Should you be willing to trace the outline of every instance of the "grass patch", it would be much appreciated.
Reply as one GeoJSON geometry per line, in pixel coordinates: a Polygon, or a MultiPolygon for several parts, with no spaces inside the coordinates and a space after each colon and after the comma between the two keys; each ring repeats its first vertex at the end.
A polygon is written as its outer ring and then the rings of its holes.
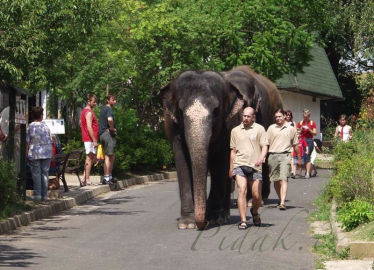
{"type": "Polygon", "coordinates": [[[374,241],[374,221],[371,222],[366,224],[364,224],[356,228],[350,232],[350,236],[351,235],[353,239],[358,240],[370,241],[374,241]]]}
{"type": "Polygon", "coordinates": [[[330,211],[332,202],[331,201],[328,195],[324,190],[317,198],[314,203],[314,204],[317,208],[317,210],[309,214],[308,219],[308,220],[312,222],[315,221],[329,221],[330,215],[330,211]]]}
{"type": "Polygon", "coordinates": [[[8,205],[0,211],[0,221],[6,220],[7,218],[12,217],[15,215],[23,213],[23,212],[32,210],[33,207],[26,202],[20,200],[10,205],[8,205]]]}
{"type": "Polygon", "coordinates": [[[326,235],[316,235],[312,236],[316,239],[316,242],[313,248],[313,252],[317,254],[318,255],[315,264],[315,268],[318,269],[324,269],[324,263],[329,260],[343,259],[347,259],[349,255],[349,248],[346,248],[339,252],[336,251],[336,239],[334,235],[332,234],[328,234],[326,235]]]}

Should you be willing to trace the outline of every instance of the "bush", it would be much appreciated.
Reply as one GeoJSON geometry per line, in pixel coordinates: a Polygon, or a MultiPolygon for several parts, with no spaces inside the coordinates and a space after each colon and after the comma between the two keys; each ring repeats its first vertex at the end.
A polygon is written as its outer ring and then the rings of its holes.
{"type": "Polygon", "coordinates": [[[117,134],[116,160],[114,166],[114,173],[118,175],[124,174],[124,171],[129,170],[143,171],[148,170],[155,170],[173,166],[173,153],[170,144],[162,131],[153,130],[148,126],[141,125],[139,120],[136,115],[136,111],[132,109],[128,109],[124,111],[116,107],[115,108],[117,134]]]}
{"type": "Polygon", "coordinates": [[[360,225],[369,222],[374,219],[374,207],[372,203],[365,201],[358,200],[354,200],[354,201],[346,203],[342,205],[338,212],[338,221],[342,223],[342,225],[346,231],[350,231],[360,225]]]}
{"type": "Polygon", "coordinates": [[[354,155],[349,158],[351,159],[346,159],[337,164],[336,171],[329,184],[329,188],[333,196],[338,203],[342,203],[352,201],[359,198],[364,198],[369,201],[374,201],[373,173],[374,163],[374,159],[367,155],[354,155]]]}
{"type": "Polygon", "coordinates": [[[349,202],[359,198],[363,198],[367,201],[374,201],[374,160],[373,156],[374,146],[374,130],[364,131],[356,130],[353,135],[353,140],[346,143],[337,143],[334,149],[334,175],[331,180],[329,186],[329,191],[337,201],[339,203],[349,202]]]}
{"type": "Polygon", "coordinates": [[[0,218],[4,218],[10,216],[15,212],[19,199],[17,192],[17,179],[15,173],[14,165],[12,162],[2,161],[0,163],[0,191],[1,189],[0,196],[0,218]]]}

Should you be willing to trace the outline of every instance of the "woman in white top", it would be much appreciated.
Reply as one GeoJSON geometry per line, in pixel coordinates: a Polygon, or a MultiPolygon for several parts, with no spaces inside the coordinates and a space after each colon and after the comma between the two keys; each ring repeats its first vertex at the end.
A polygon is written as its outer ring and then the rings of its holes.
{"type": "Polygon", "coordinates": [[[352,128],[348,125],[347,124],[347,117],[345,114],[341,114],[339,118],[339,124],[336,128],[335,132],[334,137],[339,139],[344,142],[345,142],[349,141],[352,137],[352,128]]]}

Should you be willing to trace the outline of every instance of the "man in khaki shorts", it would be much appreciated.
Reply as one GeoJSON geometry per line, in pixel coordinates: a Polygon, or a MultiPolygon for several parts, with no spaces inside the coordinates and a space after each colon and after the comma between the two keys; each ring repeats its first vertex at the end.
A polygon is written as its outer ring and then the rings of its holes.
{"type": "Polygon", "coordinates": [[[260,226],[261,224],[260,214],[258,212],[261,203],[262,173],[262,165],[266,156],[268,143],[264,127],[256,123],[255,122],[255,113],[254,109],[250,107],[246,107],[243,111],[242,117],[242,124],[232,129],[231,133],[230,146],[231,150],[230,157],[230,166],[229,177],[235,179],[238,187],[238,208],[241,220],[237,228],[241,230],[249,228],[246,220],[247,204],[246,196],[247,192],[247,183],[248,183],[252,193],[252,208],[250,209],[253,219],[254,226],[260,226]]]}
{"type": "Polygon", "coordinates": [[[276,123],[268,127],[267,134],[269,142],[269,151],[268,162],[270,174],[270,180],[275,183],[273,184],[280,201],[277,207],[281,210],[286,210],[285,202],[287,193],[287,183],[290,171],[291,151],[293,147],[297,154],[298,158],[298,164],[301,165],[301,158],[299,148],[297,147],[298,141],[297,130],[285,121],[286,115],[285,111],[281,109],[276,111],[275,116],[276,123]]]}

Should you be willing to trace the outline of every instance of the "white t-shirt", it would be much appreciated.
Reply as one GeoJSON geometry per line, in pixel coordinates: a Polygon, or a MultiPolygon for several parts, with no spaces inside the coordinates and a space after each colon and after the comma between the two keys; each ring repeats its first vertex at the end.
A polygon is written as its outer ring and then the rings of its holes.
{"type": "Polygon", "coordinates": [[[339,125],[338,128],[338,135],[341,139],[340,135],[343,128],[343,136],[342,141],[346,142],[350,140],[351,139],[350,136],[351,127],[348,125],[346,125],[343,127],[339,125]]]}

